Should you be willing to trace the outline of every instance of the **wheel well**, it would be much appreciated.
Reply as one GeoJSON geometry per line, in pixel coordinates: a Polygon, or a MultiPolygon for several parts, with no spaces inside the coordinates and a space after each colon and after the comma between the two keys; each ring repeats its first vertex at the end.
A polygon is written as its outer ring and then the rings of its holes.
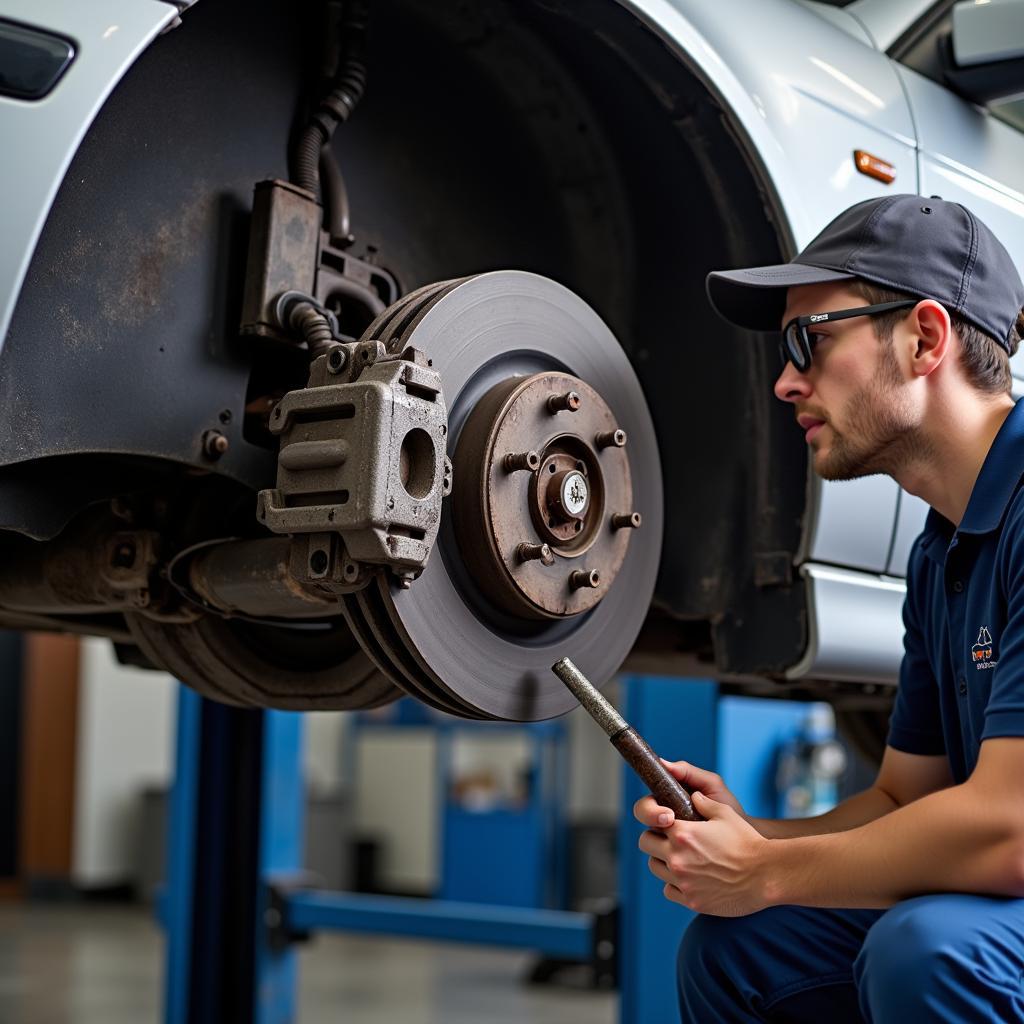
{"type": "MultiPolygon", "coordinates": [[[[620,338],[644,386],[661,446],[667,514],[663,561],[650,625],[639,648],[673,666],[682,650],[712,653],[721,674],[774,673],[796,661],[805,644],[804,590],[790,575],[804,513],[806,461],[799,439],[770,389],[773,372],[767,349],[716,319],[703,294],[708,269],[785,259],[785,237],[726,110],[658,36],[618,3],[381,0],[374,11],[367,95],[333,143],[348,185],[357,251],[381,261],[408,291],[424,283],[505,266],[531,270],[560,280],[592,304],[620,338]]],[[[229,455],[211,468],[197,442],[220,413],[234,410],[237,427],[258,380],[294,386],[300,369],[287,355],[240,345],[237,336],[239,282],[245,256],[245,216],[255,179],[287,175],[287,142],[318,50],[316,32],[268,1],[208,0],[187,11],[181,27],[157,40],[114,92],[77,154],[36,251],[0,365],[0,434],[14,437],[14,420],[41,424],[57,402],[64,411],[63,430],[20,436],[19,462],[139,451],[164,464],[225,474],[253,490],[272,485],[273,461],[237,431],[229,455]],[[108,403],[97,417],[96,393],[108,403]]],[[[0,469],[0,526],[30,533],[23,489],[15,517],[0,469]]],[[[131,480],[111,483],[111,494],[122,493],[131,480]]]]}
{"type": "Polygon", "coordinates": [[[806,456],[784,408],[771,396],[775,352],[719,320],[705,299],[704,278],[709,269],[785,260],[787,233],[772,214],[772,200],[738,137],[738,128],[710,90],[657,35],[617,2],[581,5],[547,0],[533,4],[409,5],[430,35],[443,39],[490,80],[505,104],[505,123],[535,146],[534,182],[545,181],[550,209],[563,215],[562,246],[527,267],[562,280],[589,301],[615,330],[641,379],[659,436],[665,484],[666,532],[655,609],[638,647],[646,665],[678,669],[681,650],[713,655],[719,673],[735,677],[776,672],[797,660],[806,643],[805,595],[791,568],[799,544],[806,490],[806,456]]]}

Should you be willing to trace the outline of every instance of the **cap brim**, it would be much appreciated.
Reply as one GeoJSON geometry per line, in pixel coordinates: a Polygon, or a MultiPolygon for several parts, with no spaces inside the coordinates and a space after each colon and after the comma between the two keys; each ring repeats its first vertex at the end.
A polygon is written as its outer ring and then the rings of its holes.
{"type": "Polygon", "coordinates": [[[787,289],[796,286],[835,282],[853,279],[856,274],[792,262],[779,265],[709,273],[706,280],[706,290],[710,303],[720,316],[738,326],[758,331],[778,331],[781,327],[781,319],[785,310],[787,289]]]}

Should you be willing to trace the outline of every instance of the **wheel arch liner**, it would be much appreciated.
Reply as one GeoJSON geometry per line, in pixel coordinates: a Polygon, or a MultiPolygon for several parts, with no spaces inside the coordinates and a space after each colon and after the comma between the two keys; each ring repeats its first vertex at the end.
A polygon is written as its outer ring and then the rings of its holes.
{"type": "Polygon", "coordinates": [[[77,57],[53,92],[37,103],[0,97],[0,136],[5,140],[4,155],[0,160],[0,194],[5,195],[4,244],[0,249],[0,349],[7,332],[17,298],[45,220],[74,155],[103,103],[142,51],[177,15],[177,8],[159,0],[91,0],[87,3],[67,3],[60,0],[4,0],[0,12],[4,18],[72,39],[76,43],[77,57]]]}

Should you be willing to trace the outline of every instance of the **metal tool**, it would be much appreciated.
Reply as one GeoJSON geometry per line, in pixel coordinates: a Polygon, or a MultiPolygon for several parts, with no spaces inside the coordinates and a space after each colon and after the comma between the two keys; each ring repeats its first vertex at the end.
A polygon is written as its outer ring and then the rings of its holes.
{"type": "Polygon", "coordinates": [[[612,744],[648,787],[658,803],[673,810],[677,819],[696,821],[704,820],[694,807],[691,797],[691,791],[681,784],[664,766],[658,756],[641,736],[637,733],[569,658],[565,657],[552,666],[552,670],[576,697],[580,703],[608,735],[612,744]]]}

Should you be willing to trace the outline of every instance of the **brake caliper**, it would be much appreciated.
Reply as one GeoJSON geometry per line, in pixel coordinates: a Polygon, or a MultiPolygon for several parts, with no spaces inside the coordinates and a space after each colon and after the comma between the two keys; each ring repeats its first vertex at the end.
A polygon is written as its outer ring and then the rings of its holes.
{"type": "Polygon", "coordinates": [[[269,429],[280,437],[277,487],[259,492],[257,518],[272,532],[292,535],[290,574],[334,593],[350,593],[363,588],[377,571],[389,570],[405,588],[423,571],[437,535],[443,498],[451,492],[452,468],[446,453],[447,415],[440,378],[422,352],[410,347],[400,354],[388,353],[380,341],[337,345],[313,361],[308,387],[286,394],[273,410],[269,429]]]}

